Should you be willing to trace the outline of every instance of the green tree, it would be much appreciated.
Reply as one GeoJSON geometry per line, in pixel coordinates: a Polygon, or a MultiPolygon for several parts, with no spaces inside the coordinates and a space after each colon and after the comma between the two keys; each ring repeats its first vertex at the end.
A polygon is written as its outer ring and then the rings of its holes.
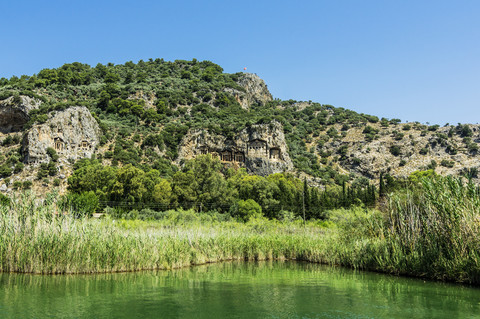
{"type": "Polygon", "coordinates": [[[73,193],[79,193],[91,191],[94,191],[99,198],[103,201],[114,200],[113,195],[113,186],[116,181],[116,168],[101,165],[98,161],[86,159],[80,161],[75,164],[75,170],[72,175],[68,179],[68,190],[73,193]]]}
{"type": "Polygon", "coordinates": [[[117,171],[117,175],[115,183],[112,190],[113,196],[117,201],[138,202],[142,202],[144,196],[147,191],[145,184],[145,174],[143,170],[137,168],[130,164],[128,164],[117,171]]]}
{"type": "Polygon", "coordinates": [[[174,174],[172,180],[172,192],[177,205],[180,205],[185,208],[191,208],[196,201],[197,200],[196,193],[193,187],[194,180],[194,176],[192,171],[183,172],[179,171],[174,174]]]}
{"type": "Polygon", "coordinates": [[[195,159],[186,163],[185,169],[192,172],[193,176],[193,184],[192,184],[197,202],[203,207],[221,209],[225,209],[231,205],[233,201],[233,191],[229,188],[226,180],[221,172],[222,168],[222,165],[218,159],[213,157],[209,154],[200,156],[195,159]]]}
{"type": "Polygon", "coordinates": [[[252,199],[248,199],[246,200],[239,200],[230,210],[230,214],[235,217],[242,221],[246,222],[252,218],[261,217],[262,215],[262,210],[261,206],[252,199]]]}
{"type": "Polygon", "coordinates": [[[154,201],[163,205],[169,205],[172,199],[172,188],[170,183],[165,179],[161,179],[154,187],[153,195],[153,199],[154,201]]]}

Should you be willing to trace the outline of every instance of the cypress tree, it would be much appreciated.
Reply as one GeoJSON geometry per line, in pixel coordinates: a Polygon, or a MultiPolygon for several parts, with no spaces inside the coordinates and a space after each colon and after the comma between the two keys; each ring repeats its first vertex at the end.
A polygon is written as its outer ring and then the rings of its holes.
{"type": "Polygon", "coordinates": [[[303,192],[305,209],[307,216],[310,216],[311,201],[310,196],[309,188],[305,177],[304,179],[303,192]]]}
{"type": "Polygon", "coordinates": [[[379,190],[379,197],[380,197],[384,196],[385,192],[385,186],[383,176],[383,172],[380,173],[379,190]]]}

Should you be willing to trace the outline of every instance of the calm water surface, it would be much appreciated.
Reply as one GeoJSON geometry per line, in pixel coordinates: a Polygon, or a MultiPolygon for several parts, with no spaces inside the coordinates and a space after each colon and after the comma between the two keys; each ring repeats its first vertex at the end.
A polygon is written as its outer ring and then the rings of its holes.
{"type": "Polygon", "coordinates": [[[480,318],[480,289],[450,284],[430,282],[415,279],[403,278],[307,263],[285,262],[237,263],[231,262],[200,266],[180,270],[94,275],[47,276],[14,274],[0,274],[0,318],[413,318],[480,318]]]}

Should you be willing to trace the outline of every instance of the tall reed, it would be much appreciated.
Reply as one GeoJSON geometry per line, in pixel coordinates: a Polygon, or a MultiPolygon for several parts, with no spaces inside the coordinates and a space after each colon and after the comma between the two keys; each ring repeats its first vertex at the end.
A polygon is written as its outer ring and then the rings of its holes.
{"type": "Polygon", "coordinates": [[[391,196],[389,206],[389,212],[386,216],[385,227],[385,234],[388,240],[390,249],[400,256],[397,268],[404,273],[419,275],[424,275],[431,278],[453,280],[465,282],[480,282],[480,198],[476,186],[471,182],[466,182],[459,178],[446,177],[438,178],[423,179],[421,188],[413,192],[391,196]]]}
{"type": "Polygon", "coordinates": [[[85,219],[74,219],[71,214],[54,214],[56,209],[53,202],[37,203],[33,196],[24,195],[14,200],[12,206],[1,208],[0,227],[0,271],[11,272],[46,273],[82,273],[128,271],[144,269],[165,269],[225,260],[244,259],[250,260],[275,259],[296,259],[326,262],[328,258],[324,253],[326,244],[322,229],[314,225],[308,225],[305,229],[301,223],[284,224],[277,222],[260,219],[245,224],[237,222],[185,223],[166,220],[161,222],[124,221],[85,219]]]}
{"type": "Polygon", "coordinates": [[[422,180],[419,187],[391,194],[383,213],[375,212],[352,217],[341,225],[337,244],[334,248],[340,264],[365,269],[443,280],[480,284],[480,197],[476,186],[459,178],[447,177],[437,177],[422,180]]]}

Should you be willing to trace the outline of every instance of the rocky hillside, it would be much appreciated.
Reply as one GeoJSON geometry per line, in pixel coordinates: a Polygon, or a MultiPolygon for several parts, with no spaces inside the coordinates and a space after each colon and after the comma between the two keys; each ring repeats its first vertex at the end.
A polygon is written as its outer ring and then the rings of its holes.
{"type": "Polygon", "coordinates": [[[274,120],[269,124],[263,124],[255,125],[245,128],[232,138],[228,138],[222,135],[217,134],[213,134],[203,129],[199,129],[189,130],[180,143],[179,150],[178,164],[202,154],[210,154],[214,157],[220,159],[225,165],[235,167],[245,167],[249,173],[265,176],[286,171],[291,171],[293,168],[293,164],[289,156],[282,125],[274,120]]]}
{"type": "Polygon", "coordinates": [[[254,74],[245,73],[225,74],[220,66],[208,61],[167,61],[157,59],[115,65],[111,64],[92,67],[79,63],[67,64],[57,69],[45,69],[34,75],[0,80],[0,191],[5,192],[32,187],[40,193],[54,186],[66,189],[66,179],[74,169],[74,163],[82,158],[96,156],[104,165],[119,166],[132,164],[146,172],[153,168],[168,178],[188,160],[202,154],[209,153],[220,159],[226,167],[245,168],[251,174],[265,175],[287,171],[304,176],[318,184],[362,184],[369,180],[376,181],[382,172],[398,177],[406,177],[414,171],[432,169],[441,174],[464,175],[478,179],[480,128],[476,125],[437,126],[418,123],[403,123],[399,120],[382,118],[317,103],[273,99],[264,81],[254,74]]]}

